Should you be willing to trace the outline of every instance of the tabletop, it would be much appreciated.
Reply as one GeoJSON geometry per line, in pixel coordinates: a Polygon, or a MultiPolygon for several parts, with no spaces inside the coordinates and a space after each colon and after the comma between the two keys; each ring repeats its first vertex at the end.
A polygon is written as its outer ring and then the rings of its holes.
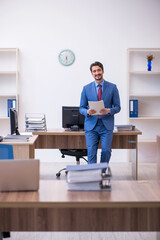
{"type": "MultiPolygon", "coordinates": [[[[46,131],[37,131],[33,132],[33,135],[76,135],[80,136],[81,135],[85,135],[85,131],[65,131],[65,129],[63,128],[52,128],[54,129],[49,129],[46,131]]],[[[130,131],[117,131],[119,132],[115,131],[114,130],[113,135],[140,135],[143,133],[137,129],[134,130],[130,131]]]]}
{"type": "Polygon", "coordinates": [[[40,187],[39,191],[27,192],[0,192],[0,208],[28,207],[43,208],[55,208],[59,207],[64,208],[69,208],[73,207],[78,208],[90,208],[94,207],[99,208],[117,208],[122,207],[126,208],[133,207],[160,207],[160,181],[114,181],[116,180],[111,181],[112,191],[67,191],[67,184],[65,180],[40,180],[40,187]]]}

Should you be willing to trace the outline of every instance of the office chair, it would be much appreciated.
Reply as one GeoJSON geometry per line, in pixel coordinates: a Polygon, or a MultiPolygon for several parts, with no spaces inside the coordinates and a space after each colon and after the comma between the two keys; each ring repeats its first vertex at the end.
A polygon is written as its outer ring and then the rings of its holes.
{"type": "MultiPolygon", "coordinates": [[[[76,159],[76,164],[80,164],[80,158],[84,159],[87,163],[88,161],[83,157],[86,156],[87,156],[87,149],[59,149],[62,154],[62,158],[65,158],[65,155],[72,156],[74,156],[76,159]]],[[[56,173],[56,177],[60,177],[62,171],[66,170],[66,168],[64,168],[60,170],[56,173]]]]}
{"type": "Polygon", "coordinates": [[[12,145],[4,144],[0,144],[0,159],[14,159],[13,152],[13,146],[12,145]]]}
{"type": "MultiPolygon", "coordinates": [[[[10,159],[14,159],[13,151],[13,147],[12,145],[4,144],[0,144],[0,160],[4,159],[2,160],[10,159]]],[[[0,232],[0,240],[2,240],[4,238],[10,238],[10,232],[0,232]]]]}

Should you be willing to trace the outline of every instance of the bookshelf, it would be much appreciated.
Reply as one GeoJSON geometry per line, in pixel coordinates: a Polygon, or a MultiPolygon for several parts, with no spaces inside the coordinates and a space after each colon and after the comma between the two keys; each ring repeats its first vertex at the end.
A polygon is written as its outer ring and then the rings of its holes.
{"type": "Polygon", "coordinates": [[[128,77],[128,111],[129,113],[129,100],[134,99],[138,99],[138,117],[131,118],[128,113],[128,124],[132,124],[142,131],[142,135],[139,138],[139,151],[143,149],[142,153],[148,152],[149,148],[151,148],[150,159],[155,158],[152,146],[156,143],[156,138],[159,133],[160,135],[160,48],[129,48],[127,51],[128,65],[127,69],[128,69],[127,73],[128,77]],[[152,70],[150,71],[147,70],[147,55],[153,55],[154,59],[152,61],[152,70]]]}
{"type": "Polygon", "coordinates": [[[18,112],[18,68],[19,56],[19,52],[18,48],[0,48],[0,135],[4,135],[8,133],[9,131],[9,125],[8,108],[8,104],[7,106],[8,99],[16,99],[16,107],[18,112]]]}

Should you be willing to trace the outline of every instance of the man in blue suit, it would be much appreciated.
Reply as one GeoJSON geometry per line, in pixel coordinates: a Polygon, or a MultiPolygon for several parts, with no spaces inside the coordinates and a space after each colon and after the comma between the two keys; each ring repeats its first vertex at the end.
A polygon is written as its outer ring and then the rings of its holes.
{"type": "Polygon", "coordinates": [[[88,154],[88,163],[97,163],[97,152],[99,141],[101,139],[101,145],[102,149],[101,154],[101,162],[105,162],[109,163],[111,155],[111,147],[113,135],[114,123],[114,114],[118,113],[121,109],[120,104],[119,92],[115,84],[109,82],[104,80],[103,77],[104,71],[103,66],[100,62],[96,62],[90,65],[90,70],[95,80],[87,85],[83,87],[81,95],[80,106],[80,110],[79,110],[81,114],[85,115],[85,120],[84,125],[86,141],[87,148],[88,154]],[[103,115],[95,115],[96,111],[93,109],[89,109],[88,101],[98,101],[103,99],[105,108],[101,109],[100,113],[103,115]]]}

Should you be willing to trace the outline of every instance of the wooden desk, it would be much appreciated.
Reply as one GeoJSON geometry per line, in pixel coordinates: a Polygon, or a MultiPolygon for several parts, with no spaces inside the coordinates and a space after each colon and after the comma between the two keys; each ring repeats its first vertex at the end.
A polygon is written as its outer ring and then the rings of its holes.
{"type": "MultiPolygon", "coordinates": [[[[36,144],[35,148],[38,149],[86,149],[85,132],[80,132],[66,131],[63,129],[52,129],[45,132],[33,132],[33,134],[35,134],[39,136],[36,142],[36,144]]],[[[138,178],[138,135],[143,134],[138,130],[133,131],[128,131],[114,132],[113,134],[112,149],[130,149],[134,150],[131,157],[132,165],[132,175],[134,180],[137,180],[138,178]]]]}
{"type": "MultiPolygon", "coordinates": [[[[85,132],[76,132],[66,131],[63,129],[51,129],[53,130],[49,130],[46,132],[33,132],[34,136],[30,138],[29,142],[7,142],[7,144],[11,144],[13,145],[14,153],[14,158],[17,159],[21,159],[34,158],[35,156],[35,149],[86,149],[85,132]]],[[[132,149],[131,161],[132,163],[132,175],[134,180],[138,180],[138,135],[143,134],[138,130],[133,131],[128,131],[114,132],[113,134],[112,149],[132,149]]],[[[4,142],[0,143],[0,144],[4,144],[6,142],[2,143],[4,142]]]]}
{"type": "Polygon", "coordinates": [[[35,158],[35,145],[36,141],[38,138],[39,137],[35,135],[31,137],[30,138],[28,142],[12,142],[14,141],[8,142],[0,142],[0,144],[8,144],[13,145],[14,157],[14,159],[24,159],[35,158]]]}
{"type": "Polygon", "coordinates": [[[0,193],[0,232],[7,231],[160,231],[160,182],[134,181],[112,181],[112,192],[93,192],[75,192],[67,191],[67,183],[64,181],[44,180],[40,182],[40,188],[39,192],[26,192],[0,193]]]}
{"type": "Polygon", "coordinates": [[[157,179],[160,180],[160,135],[158,136],[157,137],[157,179]]]}

